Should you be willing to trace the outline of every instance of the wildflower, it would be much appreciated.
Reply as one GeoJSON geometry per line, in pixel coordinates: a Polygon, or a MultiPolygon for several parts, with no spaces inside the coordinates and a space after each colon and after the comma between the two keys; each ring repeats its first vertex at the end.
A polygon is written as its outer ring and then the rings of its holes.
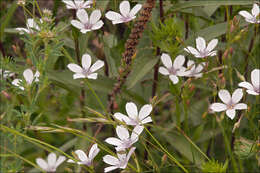
{"type": "Polygon", "coordinates": [[[224,90],[220,90],[218,93],[219,98],[225,103],[214,103],[210,105],[210,107],[213,111],[217,112],[226,111],[226,115],[230,118],[233,119],[235,116],[235,110],[238,110],[247,109],[247,105],[243,103],[238,103],[242,98],[243,97],[243,93],[242,89],[236,89],[232,95],[232,98],[228,91],[223,89],[224,90]]]}
{"type": "Polygon", "coordinates": [[[138,141],[139,136],[143,130],[145,128],[142,126],[136,126],[133,130],[130,138],[129,133],[127,129],[122,126],[117,126],[116,129],[117,137],[118,135],[119,139],[114,137],[109,137],[104,141],[112,145],[116,146],[116,150],[118,151],[120,150],[124,150],[131,147],[132,145],[133,144],[138,141]]]}
{"type": "Polygon", "coordinates": [[[127,166],[129,160],[131,156],[135,150],[135,147],[133,147],[129,150],[128,154],[124,153],[124,154],[117,153],[117,157],[112,156],[110,155],[106,155],[103,157],[103,161],[108,164],[113,166],[106,167],[104,170],[104,172],[109,172],[116,169],[120,168],[121,169],[125,169],[127,166]]]}
{"type": "Polygon", "coordinates": [[[248,94],[255,95],[259,95],[260,93],[260,69],[254,69],[251,73],[251,80],[252,84],[248,82],[243,82],[239,83],[239,86],[242,87],[246,88],[248,90],[246,90],[248,94]]]}
{"type": "Polygon", "coordinates": [[[37,158],[36,161],[36,162],[41,168],[47,172],[55,172],[58,166],[66,160],[66,157],[64,156],[59,156],[57,160],[57,157],[55,153],[50,153],[47,158],[47,162],[41,158],[37,158]]]}
{"type": "Polygon", "coordinates": [[[259,7],[257,4],[253,4],[253,7],[251,11],[252,14],[248,13],[250,12],[244,11],[240,11],[239,14],[244,17],[247,22],[252,23],[260,23],[260,19],[257,19],[258,15],[259,17],[259,10],[260,12],[259,7]]]}
{"type": "Polygon", "coordinates": [[[198,49],[192,48],[194,47],[189,46],[186,48],[184,48],[185,51],[192,54],[197,58],[204,58],[210,56],[215,56],[217,53],[217,51],[212,51],[216,46],[218,44],[218,40],[216,39],[211,40],[206,48],[206,42],[204,38],[200,37],[199,36],[196,40],[196,48],[198,49]]]}
{"type": "MultiPolygon", "coordinates": [[[[38,79],[40,75],[39,71],[36,71],[36,72],[34,75],[31,69],[27,69],[23,72],[23,76],[25,80],[28,85],[31,85],[33,81],[37,82],[40,80],[38,79]]],[[[22,80],[20,79],[14,79],[12,82],[12,84],[18,87],[22,90],[24,90],[24,88],[21,83],[22,83],[22,80]]]]}
{"type": "MultiPolygon", "coordinates": [[[[100,149],[99,149],[97,144],[94,144],[91,148],[89,152],[89,155],[87,156],[84,151],[80,150],[76,150],[75,152],[78,157],[78,159],[81,161],[77,162],[77,164],[81,165],[82,164],[88,166],[90,166],[91,165],[93,160],[98,153],[99,153],[100,149]]],[[[72,163],[76,163],[73,160],[69,159],[68,162],[72,163]]]]}
{"type": "Polygon", "coordinates": [[[97,30],[101,28],[103,25],[104,24],[102,20],[100,20],[101,16],[101,11],[99,10],[94,10],[91,14],[89,19],[86,11],[82,9],[80,10],[78,10],[76,14],[79,20],[72,20],[71,23],[73,26],[81,30],[79,31],[85,34],[85,33],[93,30],[97,30]]]}
{"type": "Polygon", "coordinates": [[[140,4],[135,5],[131,11],[130,8],[130,3],[127,1],[122,1],[120,4],[119,9],[120,7],[120,12],[121,14],[118,13],[113,11],[108,11],[105,15],[107,19],[111,20],[113,24],[125,23],[130,21],[136,18],[136,15],[138,12],[142,7],[142,5],[140,4]]]}
{"type": "Polygon", "coordinates": [[[73,0],[75,1],[69,0],[62,0],[62,2],[66,4],[66,8],[69,9],[74,9],[76,10],[89,8],[91,7],[90,5],[94,2],[91,0],[87,0],[89,1],[84,2],[84,0],[73,0]]]}
{"type": "Polygon", "coordinates": [[[159,68],[159,72],[164,75],[169,75],[170,80],[175,84],[179,82],[178,76],[184,76],[188,74],[189,73],[185,72],[186,69],[183,65],[185,61],[185,57],[182,55],[177,56],[175,59],[173,64],[172,65],[172,61],[169,55],[164,53],[163,53],[161,57],[162,63],[163,63],[165,67],[161,67],[159,68]]]}
{"type": "Polygon", "coordinates": [[[24,0],[17,0],[17,5],[21,5],[21,6],[25,5],[26,1],[24,0]]]}
{"type": "Polygon", "coordinates": [[[35,30],[39,31],[40,29],[38,25],[36,23],[33,18],[28,18],[26,24],[27,28],[16,28],[17,31],[21,31],[18,33],[23,34],[25,33],[32,34],[36,31],[35,30]]]}
{"type": "Polygon", "coordinates": [[[82,57],[82,67],[78,66],[80,65],[74,64],[72,63],[67,66],[71,71],[75,73],[73,76],[73,79],[83,78],[96,79],[98,74],[97,73],[93,73],[102,67],[104,66],[104,62],[100,60],[96,61],[91,67],[91,56],[88,54],[84,54],[82,57]]]}
{"type": "Polygon", "coordinates": [[[7,70],[4,70],[0,69],[0,76],[4,76],[2,77],[5,78],[11,77],[15,75],[15,73],[7,70]]]}
{"type": "Polygon", "coordinates": [[[187,76],[189,77],[193,77],[198,78],[202,77],[203,73],[200,72],[202,71],[204,66],[205,66],[205,63],[200,63],[196,68],[194,61],[190,60],[187,62],[187,66],[189,66],[186,68],[191,69],[186,72],[188,72],[187,76]]]}
{"type": "Polygon", "coordinates": [[[114,114],[114,117],[119,120],[122,121],[123,121],[128,125],[133,125],[133,126],[145,124],[151,122],[152,122],[152,120],[150,116],[147,116],[151,113],[152,109],[152,105],[148,104],[144,105],[141,109],[139,113],[138,114],[137,106],[132,102],[128,102],[125,107],[127,114],[129,115],[127,116],[123,114],[118,112],[114,114]]]}

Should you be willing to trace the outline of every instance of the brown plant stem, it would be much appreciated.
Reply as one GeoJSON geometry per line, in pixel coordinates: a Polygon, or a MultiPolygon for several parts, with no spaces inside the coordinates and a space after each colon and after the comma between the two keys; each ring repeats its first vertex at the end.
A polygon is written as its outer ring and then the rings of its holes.
{"type": "Polygon", "coordinates": [[[128,39],[127,40],[125,44],[125,50],[123,54],[123,57],[121,61],[121,65],[119,69],[119,75],[117,79],[117,81],[114,85],[112,92],[109,94],[108,111],[112,113],[114,108],[115,99],[117,94],[120,93],[122,87],[126,81],[126,80],[128,76],[131,71],[132,60],[136,54],[136,48],[148,21],[150,18],[152,10],[155,5],[155,0],[147,0],[144,4],[139,16],[137,20],[134,25],[133,29],[132,29],[128,39]]]}
{"type": "Polygon", "coordinates": [[[5,52],[4,47],[1,41],[0,42],[0,50],[2,53],[3,57],[7,56],[6,55],[5,52]]]}

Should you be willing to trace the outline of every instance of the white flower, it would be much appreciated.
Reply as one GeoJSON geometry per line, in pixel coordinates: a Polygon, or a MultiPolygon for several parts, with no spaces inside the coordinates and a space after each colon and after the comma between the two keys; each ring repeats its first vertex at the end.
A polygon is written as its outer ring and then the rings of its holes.
{"type": "Polygon", "coordinates": [[[73,76],[74,79],[82,78],[97,79],[97,73],[93,73],[102,67],[104,66],[104,62],[100,60],[96,61],[91,67],[91,56],[88,54],[84,54],[82,57],[82,67],[78,66],[80,65],[74,64],[72,63],[67,66],[71,71],[75,73],[73,76]]]}
{"type": "Polygon", "coordinates": [[[73,0],[75,1],[69,0],[62,0],[62,2],[66,4],[66,8],[69,9],[76,9],[76,10],[89,8],[91,7],[90,5],[94,2],[91,0],[87,0],[89,1],[84,2],[84,0],[73,0]]]}
{"type": "Polygon", "coordinates": [[[107,19],[111,20],[113,24],[125,23],[130,21],[136,18],[136,15],[138,12],[142,7],[142,5],[140,4],[135,5],[131,11],[130,8],[130,3],[127,1],[122,1],[120,4],[119,9],[120,7],[120,12],[121,14],[118,13],[113,11],[108,11],[105,15],[107,19]]]}
{"type": "Polygon", "coordinates": [[[259,10],[260,12],[259,7],[257,4],[253,4],[253,7],[251,11],[252,14],[248,13],[250,12],[244,11],[240,11],[239,14],[244,17],[247,22],[252,23],[260,23],[260,19],[257,19],[257,16],[259,16],[259,10]]]}
{"type": "Polygon", "coordinates": [[[109,172],[116,169],[120,168],[121,169],[125,169],[127,166],[129,160],[135,149],[135,147],[132,147],[129,151],[127,155],[125,154],[123,154],[117,153],[117,158],[113,156],[109,155],[105,155],[103,158],[103,161],[108,164],[113,166],[106,167],[104,170],[104,172],[109,172]]]}
{"type": "Polygon", "coordinates": [[[114,137],[110,137],[105,140],[105,142],[106,142],[117,147],[116,148],[117,151],[124,150],[131,147],[132,145],[133,144],[138,141],[139,136],[143,130],[145,128],[142,126],[136,126],[133,130],[130,138],[128,130],[122,126],[117,126],[116,129],[117,137],[118,135],[119,139],[114,137]]]}
{"type": "MultiPolygon", "coordinates": [[[[90,166],[91,165],[93,160],[98,153],[99,153],[100,149],[99,149],[97,144],[94,144],[91,148],[89,152],[89,155],[87,156],[84,151],[80,150],[76,150],[75,153],[78,157],[78,159],[81,161],[77,162],[77,164],[81,165],[82,164],[88,166],[90,166]]],[[[73,160],[69,159],[68,162],[72,163],[76,163],[73,160]]]]}
{"type": "Polygon", "coordinates": [[[216,46],[218,44],[218,40],[216,39],[211,40],[207,46],[206,48],[206,42],[204,38],[200,37],[199,36],[196,40],[196,48],[198,49],[192,48],[194,47],[189,46],[186,48],[184,48],[185,51],[192,54],[197,58],[204,58],[210,56],[215,56],[217,53],[217,51],[212,51],[216,46]]]}
{"type": "Polygon", "coordinates": [[[114,117],[119,120],[124,122],[128,125],[133,125],[133,126],[145,124],[151,122],[152,122],[152,120],[150,116],[147,116],[151,113],[152,109],[152,105],[148,104],[144,105],[141,109],[139,113],[138,112],[137,106],[132,102],[128,102],[125,107],[126,111],[128,115],[129,116],[127,116],[123,114],[118,112],[114,114],[114,117]]]}
{"type": "Polygon", "coordinates": [[[2,77],[5,78],[11,77],[15,75],[15,73],[7,70],[4,70],[0,69],[0,76],[4,76],[2,77]]]}
{"type": "Polygon", "coordinates": [[[259,95],[260,93],[260,69],[254,69],[251,73],[251,80],[252,84],[248,82],[243,82],[239,83],[239,86],[242,87],[246,88],[247,90],[246,89],[247,93],[248,93],[252,95],[259,95]]]}
{"type": "Polygon", "coordinates": [[[247,105],[243,103],[238,103],[242,98],[243,97],[243,93],[242,89],[236,89],[232,95],[232,98],[228,91],[223,89],[224,90],[220,90],[218,93],[219,98],[225,103],[215,103],[211,104],[210,108],[214,111],[217,112],[226,111],[227,116],[232,119],[235,117],[235,110],[240,110],[247,109],[247,105]]]}
{"type": "Polygon", "coordinates": [[[35,31],[33,30],[37,30],[39,31],[40,29],[38,25],[36,23],[33,18],[28,18],[26,23],[26,27],[28,28],[16,28],[16,30],[21,31],[18,33],[22,34],[26,33],[25,32],[29,34],[33,34],[35,31]]]}
{"type": "Polygon", "coordinates": [[[198,78],[202,77],[203,73],[200,72],[202,71],[204,66],[205,66],[205,63],[200,63],[196,68],[195,63],[195,62],[191,60],[190,59],[187,63],[187,67],[188,65],[187,69],[191,69],[186,72],[189,73],[185,76],[198,78]]]}
{"type": "Polygon", "coordinates": [[[185,57],[182,55],[177,56],[174,61],[172,65],[172,62],[171,57],[167,54],[163,53],[161,57],[161,60],[165,67],[161,67],[159,68],[159,72],[164,75],[169,75],[170,80],[175,84],[179,82],[179,80],[177,76],[184,76],[188,74],[185,70],[187,69],[183,66],[183,65],[185,61],[185,57]]]}
{"type": "Polygon", "coordinates": [[[59,156],[57,160],[57,157],[55,153],[50,153],[47,158],[47,162],[41,158],[37,158],[36,161],[37,164],[44,170],[48,172],[55,172],[58,166],[66,160],[66,157],[64,156],[59,156]]]}
{"type": "MultiPolygon", "coordinates": [[[[25,80],[28,85],[31,85],[33,81],[37,82],[40,80],[38,79],[40,75],[39,71],[36,71],[36,72],[34,75],[31,69],[27,69],[23,72],[23,76],[25,80]]],[[[14,79],[12,82],[12,84],[18,87],[22,90],[24,90],[24,87],[22,86],[21,85],[22,80],[20,79],[14,79]]]]}
{"type": "Polygon", "coordinates": [[[103,25],[104,24],[102,20],[100,20],[101,16],[101,11],[99,10],[94,10],[91,14],[89,19],[87,12],[85,10],[81,9],[82,10],[78,10],[76,14],[79,20],[72,20],[71,23],[73,26],[81,30],[79,31],[85,34],[85,33],[93,30],[97,30],[101,28],[103,25]]]}

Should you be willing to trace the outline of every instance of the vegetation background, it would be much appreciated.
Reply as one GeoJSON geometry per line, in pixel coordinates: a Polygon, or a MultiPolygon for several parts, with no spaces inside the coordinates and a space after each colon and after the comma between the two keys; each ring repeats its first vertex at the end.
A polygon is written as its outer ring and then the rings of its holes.
{"type": "MultiPolygon", "coordinates": [[[[211,113],[208,109],[209,105],[218,100],[217,93],[219,89],[226,89],[233,92],[242,80],[250,80],[250,74],[252,70],[260,67],[260,52],[259,25],[249,24],[237,13],[242,10],[250,11],[255,1],[247,0],[174,0],[161,1],[157,0],[150,19],[139,41],[129,74],[113,105],[113,112],[120,112],[125,113],[125,104],[130,101],[134,102],[140,107],[145,104],[149,103],[153,104],[152,123],[146,126],[151,134],[144,132],[136,145],[136,163],[131,160],[132,165],[137,165],[139,172],[183,172],[160,146],[162,146],[182,164],[188,172],[258,172],[260,163],[259,156],[259,129],[260,101],[259,96],[245,95],[242,101],[249,106],[247,111],[238,111],[234,120],[230,120],[224,113],[211,113]],[[187,45],[194,45],[197,36],[203,36],[208,42],[216,37],[219,41],[217,48],[218,52],[217,56],[208,58],[208,66],[202,78],[182,78],[178,84],[173,85],[169,79],[158,73],[158,68],[161,64],[160,57],[162,53],[169,53],[173,59],[180,53],[197,62],[202,62],[188,54],[182,49],[187,45]]],[[[11,85],[12,78],[4,79],[1,75],[0,92],[0,133],[1,137],[0,152],[0,172],[35,172],[39,171],[35,162],[36,157],[46,157],[49,152],[55,152],[60,155],[69,154],[76,149],[88,150],[93,141],[97,142],[108,150],[113,151],[103,140],[114,135],[114,127],[117,122],[111,120],[103,122],[99,119],[100,114],[108,117],[109,96],[120,72],[121,59],[125,50],[124,46],[129,35],[134,26],[135,21],[124,24],[114,25],[104,17],[106,11],[110,10],[118,11],[120,0],[96,0],[94,8],[102,10],[102,19],[105,23],[102,29],[83,34],[69,24],[74,14],[59,0],[26,0],[26,9],[17,5],[17,1],[9,0],[1,0],[0,37],[0,68],[15,72],[19,77],[25,69],[31,67],[39,69],[44,72],[37,88],[26,91],[22,91],[11,85]],[[95,60],[100,59],[105,61],[105,67],[101,69],[97,80],[73,80],[72,73],[68,70],[67,65],[72,62],[77,63],[77,57],[81,57],[85,53],[90,54],[95,60]],[[51,9],[53,22],[45,27],[37,36],[19,35],[15,28],[25,26],[25,22],[30,13],[39,18],[44,8],[51,9]],[[48,55],[48,61],[44,65],[42,59],[48,55]]],[[[101,159],[108,151],[102,150],[94,161],[95,172],[102,172],[105,166],[101,159]]],[[[67,163],[61,165],[57,170],[66,172],[85,171],[83,167],[67,163]]],[[[131,0],[132,5],[146,2],[131,0]]],[[[130,167],[126,172],[133,172],[130,167]]]]}

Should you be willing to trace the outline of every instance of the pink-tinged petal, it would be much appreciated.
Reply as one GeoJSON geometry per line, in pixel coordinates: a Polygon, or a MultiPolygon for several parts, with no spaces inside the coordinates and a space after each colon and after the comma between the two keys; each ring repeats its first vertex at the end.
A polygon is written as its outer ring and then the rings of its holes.
{"type": "Polygon", "coordinates": [[[239,110],[247,109],[247,105],[243,103],[239,103],[235,105],[234,108],[234,109],[239,110]]]}
{"type": "Polygon", "coordinates": [[[98,70],[104,66],[104,61],[99,60],[97,61],[91,66],[90,71],[93,72],[97,71],[98,70]]]}
{"type": "Polygon", "coordinates": [[[227,109],[227,106],[225,104],[221,103],[214,103],[210,105],[210,109],[211,109],[215,112],[219,112],[223,111],[227,109]]]}
{"type": "Polygon", "coordinates": [[[38,71],[36,71],[35,75],[34,73],[35,82],[38,82],[40,80],[38,79],[40,76],[40,72],[38,71]]]}
{"type": "Polygon", "coordinates": [[[89,69],[91,65],[91,56],[88,54],[84,54],[82,57],[82,67],[85,69],[89,69]]]}
{"type": "Polygon", "coordinates": [[[141,109],[139,113],[139,120],[142,120],[149,115],[150,115],[151,111],[152,113],[152,109],[153,109],[151,104],[147,104],[145,105],[141,108],[141,109]]]}
{"type": "Polygon", "coordinates": [[[195,66],[195,62],[192,60],[188,60],[187,64],[187,68],[189,68],[193,66],[194,67],[195,66]]]}
{"type": "Polygon", "coordinates": [[[110,155],[106,155],[103,157],[103,161],[108,164],[111,165],[118,165],[119,163],[119,162],[118,158],[115,157],[110,155]]]}
{"type": "Polygon", "coordinates": [[[84,9],[85,8],[90,8],[90,5],[94,2],[91,0],[89,0],[87,1],[83,4],[84,9]]]}
{"type": "Polygon", "coordinates": [[[94,144],[91,148],[89,152],[89,159],[92,160],[95,158],[98,153],[99,153],[100,149],[99,149],[97,144],[94,144]]]}
{"type": "Polygon", "coordinates": [[[48,169],[48,165],[46,161],[41,158],[37,158],[36,161],[37,165],[43,169],[43,170],[47,170],[48,169]]]}
{"type": "Polygon", "coordinates": [[[34,77],[33,73],[31,69],[26,69],[23,73],[23,75],[25,79],[25,81],[29,84],[31,84],[34,78],[34,77]]]}
{"type": "Polygon", "coordinates": [[[77,20],[72,20],[71,23],[73,26],[79,29],[85,28],[84,27],[84,25],[80,22],[77,20]]]}
{"type": "Polygon", "coordinates": [[[137,141],[139,136],[142,132],[144,128],[145,127],[141,126],[137,125],[138,126],[134,126],[136,127],[134,128],[132,133],[131,136],[131,140],[136,142],[137,141]]]}
{"type": "Polygon", "coordinates": [[[84,161],[88,160],[88,158],[85,152],[81,150],[76,150],[75,153],[77,155],[79,159],[79,160],[84,161]]]}
{"type": "Polygon", "coordinates": [[[173,65],[175,69],[180,69],[183,65],[185,61],[185,57],[182,55],[178,55],[175,59],[173,65]]]}
{"type": "Polygon", "coordinates": [[[71,163],[75,163],[75,161],[71,159],[70,159],[66,162],[71,163]]]}
{"type": "Polygon", "coordinates": [[[126,17],[126,15],[127,17],[130,12],[130,3],[127,1],[122,1],[120,4],[119,9],[120,7],[120,13],[124,16],[126,17]]]}
{"type": "Polygon", "coordinates": [[[141,124],[145,124],[151,122],[152,122],[152,118],[149,116],[147,117],[141,121],[141,124]]]}
{"type": "Polygon", "coordinates": [[[247,93],[253,95],[258,95],[260,94],[252,90],[246,90],[247,93]]]}
{"type": "Polygon", "coordinates": [[[56,162],[55,166],[56,168],[66,160],[66,157],[64,156],[59,156],[56,162]]]}
{"type": "Polygon", "coordinates": [[[82,69],[79,65],[71,63],[72,64],[68,64],[67,67],[73,72],[77,73],[81,73],[83,69],[82,69]]]}
{"type": "Polygon", "coordinates": [[[199,52],[194,48],[189,46],[183,50],[187,51],[189,53],[193,54],[195,56],[199,54],[199,52]]]}
{"type": "Polygon", "coordinates": [[[93,73],[89,75],[86,77],[89,79],[97,79],[98,74],[97,73],[93,73]]]}
{"type": "Polygon", "coordinates": [[[174,83],[172,84],[177,84],[179,81],[178,77],[175,75],[171,75],[169,76],[170,80],[174,83]]]}
{"type": "Polygon", "coordinates": [[[176,75],[179,76],[186,76],[190,75],[192,71],[187,70],[185,67],[182,67],[178,70],[176,75]]]}
{"type": "Polygon", "coordinates": [[[95,10],[91,13],[90,18],[90,23],[93,24],[97,23],[101,17],[101,11],[99,10],[95,10]]]}
{"type": "Polygon", "coordinates": [[[256,69],[252,71],[251,74],[251,81],[254,87],[259,88],[260,88],[260,70],[258,69],[256,69]]]}
{"type": "Polygon", "coordinates": [[[74,8],[75,10],[76,7],[73,1],[71,0],[62,0],[63,3],[65,3],[67,8],[70,9],[74,8]]]}
{"type": "Polygon", "coordinates": [[[200,37],[199,36],[196,40],[196,47],[200,52],[201,50],[201,52],[205,50],[206,46],[206,42],[204,38],[200,37]]]}
{"type": "Polygon", "coordinates": [[[113,11],[108,11],[105,15],[106,18],[112,21],[117,20],[118,20],[122,17],[121,14],[117,13],[113,11]]]}
{"type": "Polygon", "coordinates": [[[84,2],[84,0],[76,0],[74,1],[77,7],[80,7],[84,2]]]}
{"type": "Polygon", "coordinates": [[[114,114],[114,117],[120,121],[124,122],[129,125],[128,122],[129,124],[131,120],[125,115],[121,113],[118,112],[114,114]]]}
{"type": "Polygon", "coordinates": [[[86,24],[84,23],[88,23],[88,21],[89,21],[87,12],[83,9],[79,9],[76,14],[78,19],[81,21],[79,22],[86,24]]]}
{"type": "Polygon", "coordinates": [[[208,52],[210,52],[215,48],[218,43],[218,40],[216,39],[214,39],[210,41],[206,49],[207,49],[208,52]]]}
{"type": "Polygon", "coordinates": [[[47,162],[50,168],[51,167],[55,167],[57,157],[55,153],[50,153],[47,158],[47,162]]]}
{"type": "Polygon", "coordinates": [[[195,71],[197,72],[195,73],[198,73],[202,71],[204,67],[204,64],[203,66],[201,62],[197,67],[195,71]]]}
{"type": "Polygon", "coordinates": [[[197,73],[199,74],[194,74],[193,77],[197,78],[201,78],[203,75],[203,73],[197,73]]]}
{"type": "Polygon", "coordinates": [[[253,7],[251,11],[253,16],[256,17],[259,15],[259,7],[256,3],[252,5],[254,6],[253,7]]]}
{"type": "Polygon", "coordinates": [[[240,87],[241,87],[245,88],[249,90],[254,90],[253,86],[248,82],[242,82],[237,85],[240,87]]]}
{"type": "Polygon", "coordinates": [[[126,22],[125,21],[121,19],[116,20],[112,21],[112,24],[115,24],[113,25],[118,24],[126,22]]]}
{"type": "Polygon", "coordinates": [[[122,126],[117,126],[116,128],[116,132],[118,136],[121,140],[124,140],[129,138],[129,133],[127,129],[122,126]]]}
{"type": "Polygon", "coordinates": [[[135,150],[137,148],[133,147],[129,150],[129,151],[127,155],[126,161],[128,162],[131,156],[135,150]]]}
{"type": "Polygon", "coordinates": [[[217,55],[217,51],[213,51],[209,53],[208,52],[208,56],[216,56],[217,55]]]}
{"type": "Polygon", "coordinates": [[[13,85],[19,87],[22,81],[21,79],[14,79],[12,82],[13,85]]]}
{"type": "Polygon", "coordinates": [[[237,89],[233,92],[232,97],[232,103],[237,103],[242,99],[243,95],[243,90],[239,88],[240,89],[237,89]]]}
{"type": "Polygon", "coordinates": [[[168,69],[167,69],[164,67],[159,67],[159,72],[163,75],[169,75],[169,73],[168,69]]]}
{"type": "Polygon", "coordinates": [[[73,75],[73,79],[86,78],[86,76],[80,73],[77,73],[73,75]]]}
{"type": "Polygon", "coordinates": [[[16,28],[17,31],[19,31],[19,34],[30,33],[30,31],[28,29],[24,28],[16,28]]]}
{"type": "Polygon", "coordinates": [[[249,12],[245,11],[240,11],[239,14],[240,15],[247,19],[252,19],[253,17],[249,12]]]}
{"type": "Polygon", "coordinates": [[[219,98],[226,104],[229,104],[231,101],[231,97],[230,93],[226,90],[223,89],[219,91],[218,94],[219,98]]]}
{"type": "Polygon", "coordinates": [[[88,32],[93,31],[90,29],[86,29],[84,28],[80,30],[81,33],[86,34],[88,32]]]}
{"type": "Polygon", "coordinates": [[[91,29],[93,30],[97,30],[101,28],[104,24],[103,21],[99,20],[101,21],[99,21],[93,25],[91,29]]]}
{"type": "Polygon", "coordinates": [[[161,60],[165,67],[170,68],[173,66],[172,63],[172,62],[171,58],[168,54],[164,53],[161,55],[161,60]]]}
{"type": "Polygon", "coordinates": [[[140,4],[138,4],[134,6],[130,12],[130,16],[135,16],[142,7],[142,5],[140,4]]]}
{"type": "Polygon", "coordinates": [[[109,144],[116,146],[118,146],[122,145],[122,141],[117,138],[113,137],[110,137],[106,139],[105,142],[107,142],[109,144]]]}
{"type": "Polygon", "coordinates": [[[236,112],[235,113],[235,109],[228,109],[226,112],[226,114],[229,118],[233,120],[235,116],[236,112]]]}
{"type": "Polygon", "coordinates": [[[128,102],[126,105],[126,111],[129,117],[133,119],[137,119],[138,113],[137,106],[132,102],[128,102]]]}
{"type": "Polygon", "coordinates": [[[104,170],[105,173],[108,172],[112,171],[118,168],[117,166],[109,166],[111,167],[106,167],[104,170]]]}

